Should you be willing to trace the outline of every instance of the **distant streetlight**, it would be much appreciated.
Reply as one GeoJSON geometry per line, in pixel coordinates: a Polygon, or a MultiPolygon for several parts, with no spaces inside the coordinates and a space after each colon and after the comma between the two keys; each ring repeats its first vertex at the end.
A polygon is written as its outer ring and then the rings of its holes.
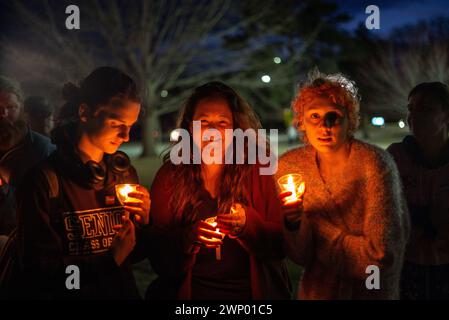
{"type": "Polygon", "coordinates": [[[163,97],[164,98],[168,96],[168,91],[166,90],[162,90],[160,94],[162,98],[163,97]]]}
{"type": "Polygon", "coordinates": [[[273,59],[274,63],[279,64],[282,62],[281,58],[279,57],[274,57],[273,59]]]}
{"type": "Polygon", "coordinates": [[[371,119],[371,123],[375,126],[383,126],[385,123],[385,121],[383,117],[374,117],[371,119]]]}
{"type": "Polygon", "coordinates": [[[170,140],[173,141],[178,141],[180,136],[180,134],[179,130],[175,129],[176,130],[171,131],[170,136],[170,140]]]}
{"type": "Polygon", "coordinates": [[[271,81],[271,77],[268,75],[264,75],[261,77],[261,81],[265,83],[269,83],[271,81]]]}
{"type": "Polygon", "coordinates": [[[405,127],[406,126],[405,122],[401,119],[400,121],[399,119],[398,125],[400,129],[401,127],[401,129],[405,127]]]}

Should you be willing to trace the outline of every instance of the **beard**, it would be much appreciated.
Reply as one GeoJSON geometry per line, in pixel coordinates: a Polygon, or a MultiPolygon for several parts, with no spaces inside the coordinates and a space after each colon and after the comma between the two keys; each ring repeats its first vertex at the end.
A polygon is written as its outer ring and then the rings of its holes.
{"type": "Polygon", "coordinates": [[[20,120],[13,122],[8,119],[0,119],[0,150],[5,151],[10,149],[19,143],[23,136],[26,130],[26,124],[24,120],[20,120]]]}

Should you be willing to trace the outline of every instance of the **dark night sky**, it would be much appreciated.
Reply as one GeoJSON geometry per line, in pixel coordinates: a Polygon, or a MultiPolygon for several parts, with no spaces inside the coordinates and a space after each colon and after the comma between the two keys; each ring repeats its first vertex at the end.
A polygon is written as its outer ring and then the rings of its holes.
{"type": "Polygon", "coordinates": [[[386,35],[394,28],[414,23],[421,20],[433,18],[439,16],[444,16],[449,17],[449,0],[432,0],[428,1],[424,0],[374,0],[369,1],[363,0],[344,0],[338,2],[341,11],[349,13],[353,18],[351,22],[347,23],[344,27],[349,30],[353,30],[360,23],[364,23],[368,14],[365,13],[365,8],[369,5],[373,4],[378,6],[380,10],[380,30],[373,31],[382,36],[386,35]]]}
{"type": "MultiPolygon", "coordinates": [[[[432,18],[439,16],[445,16],[449,17],[449,0],[357,0],[341,0],[337,2],[342,12],[349,13],[353,18],[350,22],[344,25],[345,30],[354,30],[360,23],[364,23],[367,16],[365,9],[369,4],[374,4],[380,8],[381,30],[373,31],[383,36],[387,35],[394,28],[416,22],[420,20],[432,18]]],[[[0,12],[1,18],[0,25],[3,32],[7,31],[10,32],[18,27],[16,19],[11,16],[11,2],[7,0],[0,0],[0,12]]],[[[34,0],[30,3],[38,4],[38,1],[34,0]]],[[[81,4],[83,1],[74,1],[81,4]]],[[[73,1],[65,1],[68,3],[73,1]]],[[[282,5],[282,0],[279,4],[282,5]]]]}

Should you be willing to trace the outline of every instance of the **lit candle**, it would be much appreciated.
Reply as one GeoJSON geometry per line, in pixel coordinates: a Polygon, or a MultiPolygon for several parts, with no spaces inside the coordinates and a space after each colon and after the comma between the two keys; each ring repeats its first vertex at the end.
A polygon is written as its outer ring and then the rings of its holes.
{"type": "Polygon", "coordinates": [[[285,198],[285,203],[290,203],[296,201],[300,199],[304,193],[305,189],[305,183],[302,179],[302,176],[299,174],[288,174],[283,176],[278,179],[278,183],[282,191],[282,192],[289,191],[293,194],[285,198]]]}
{"type": "MultiPolygon", "coordinates": [[[[217,226],[216,217],[210,217],[205,220],[205,222],[209,224],[213,227],[215,227],[217,226]]],[[[216,260],[221,260],[221,246],[217,246],[215,249],[216,256],[216,260]]],[[[216,228],[215,231],[218,232],[219,232],[219,228],[216,228]]]]}
{"type": "MultiPolygon", "coordinates": [[[[138,191],[137,190],[138,184],[117,184],[115,187],[117,197],[122,206],[126,205],[124,203],[128,201],[129,202],[138,202],[139,200],[129,196],[130,193],[138,191]]],[[[126,211],[124,213],[127,219],[130,215],[128,211],[124,210],[126,211]]]]}
{"type": "Polygon", "coordinates": [[[129,193],[136,192],[137,190],[138,184],[117,184],[115,187],[117,197],[122,205],[124,205],[124,202],[128,201],[132,201],[132,199],[136,199],[129,196],[129,193]]]}

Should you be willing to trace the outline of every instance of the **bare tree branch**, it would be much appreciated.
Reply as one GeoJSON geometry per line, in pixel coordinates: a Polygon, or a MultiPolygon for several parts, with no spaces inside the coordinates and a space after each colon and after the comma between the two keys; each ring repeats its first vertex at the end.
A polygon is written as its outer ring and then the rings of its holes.
{"type": "MultiPolygon", "coordinates": [[[[276,5],[275,1],[271,0],[253,15],[240,19],[227,20],[236,2],[232,0],[183,0],[149,1],[89,0],[80,5],[82,24],[81,30],[65,30],[63,25],[59,24],[65,13],[57,11],[45,0],[42,12],[35,11],[22,0],[17,0],[16,5],[20,14],[35,36],[40,39],[53,61],[66,61],[63,68],[70,79],[77,79],[95,66],[107,64],[115,65],[131,75],[139,84],[144,95],[144,105],[149,107],[147,116],[152,117],[176,110],[185,94],[170,94],[164,98],[160,97],[161,90],[174,91],[178,92],[215,78],[228,77],[230,83],[252,90],[266,86],[257,74],[268,69],[277,85],[291,85],[292,73],[307,48],[314,40],[321,29],[320,24],[295,52],[291,52],[288,60],[274,68],[271,62],[254,63],[251,58],[260,47],[245,44],[233,49],[225,48],[222,44],[224,37],[255,23],[269,13],[271,5],[276,5]]],[[[255,41],[264,39],[255,37],[255,41]]]]}
{"type": "Polygon", "coordinates": [[[368,62],[366,66],[360,68],[359,73],[363,85],[366,86],[371,94],[364,106],[371,112],[386,112],[393,115],[404,116],[407,111],[406,107],[408,94],[413,87],[422,82],[431,81],[449,82],[449,47],[445,44],[440,44],[431,46],[424,45],[395,49],[392,47],[385,49],[379,50],[379,55],[368,62]]]}

